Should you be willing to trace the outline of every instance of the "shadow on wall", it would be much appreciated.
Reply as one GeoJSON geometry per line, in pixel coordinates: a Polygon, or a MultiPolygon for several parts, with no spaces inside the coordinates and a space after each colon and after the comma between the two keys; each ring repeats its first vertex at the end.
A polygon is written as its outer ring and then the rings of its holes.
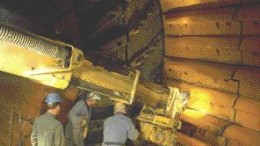
{"type": "Polygon", "coordinates": [[[1,130],[0,139],[0,145],[18,145],[20,142],[24,145],[30,145],[30,136],[34,119],[46,110],[46,108],[44,105],[45,96],[50,92],[56,91],[60,93],[64,100],[62,104],[62,109],[60,114],[58,118],[64,125],[67,121],[67,113],[77,97],[78,89],[74,87],[70,87],[62,91],[57,89],[41,85],[37,83],[31,81],[27,79],[22,78],[1,72],[0,73],[0,116],[0,132],[1,130]]]}

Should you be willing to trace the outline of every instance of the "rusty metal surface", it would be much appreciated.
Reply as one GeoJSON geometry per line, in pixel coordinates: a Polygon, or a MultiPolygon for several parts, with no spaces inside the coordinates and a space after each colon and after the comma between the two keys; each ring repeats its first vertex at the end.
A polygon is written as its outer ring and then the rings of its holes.
{"type": "Polygon", "coordinates": [[[233,20],[232,18],[235,12],[235,7],[231,8],[220,8],[210,9],[194,10],[188,11],[184,13],[179,13],[179,12],[167,15],[164,16],[164,23],[165,33],[168,35],[175,35],[179,36],[188,35],[210,35],[208,36],[217,35],[240,35],[241,31],[240,24],[239,22],[233,20]]]}
{"type": "Polygon", "coordinates": [[[239,48],[240,42],[240,38],[239,36],[235,37],[185,37],[167,37],[166,35],[165,40],[165,56],[176,57],[194,59],[204,60],[206,61],[217,62],[235,64],[240,64],[242,63],[242,59],[241,57],[242,55],[239,48]]]}

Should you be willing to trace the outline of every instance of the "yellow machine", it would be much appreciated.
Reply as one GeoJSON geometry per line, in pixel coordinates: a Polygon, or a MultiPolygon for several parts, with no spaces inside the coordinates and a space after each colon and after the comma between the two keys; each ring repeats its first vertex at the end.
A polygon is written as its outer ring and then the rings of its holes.
{"type": "Polygon", "coordinates": [[[56,40],[52,40],[0,24],[0,71],[31,79],[32,80],[45,85],[61,89],[65,89],[70,83],[76,84],[78,88],[95,92],[108,97],[112,100],[125,103],[131,105],[134,100],[142,103],[145,105],[139,116],[137,118],[141,126],[141,132],[144,139],[163,145],[172,145],[174,142],[174,131],[180,126],[180,122],[178,118],[179,113],[181,113],[187,102],[188,94],[182,92],[175,88],[167,88],[144,81],[139,81],[140,71],[132,71],[127,75],[122,75],[114,72],[110,72],[101,67],[93,66],[91,62],[86,60],[82,52],[78,49],[72,46],[56,40]]]}

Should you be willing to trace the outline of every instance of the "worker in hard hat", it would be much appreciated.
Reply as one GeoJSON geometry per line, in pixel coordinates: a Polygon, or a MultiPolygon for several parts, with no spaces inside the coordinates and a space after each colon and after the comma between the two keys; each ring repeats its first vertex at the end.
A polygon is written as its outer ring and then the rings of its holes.
{"type": "Polygon", "coordinates": [[[61,109],[60,104],[62,101],[62,99],[58,93],[54,92],[48,94],[45,100],[45,102],[47,106],[47,110],[44,114],[40,116],[35,119],[33,127],[31,136],[31,140],[32,146],[65,146],[65,140],[63,127],[60,121],[57,120],[56,117],[60,112],[61,109]]]}
{"type": "Polygon", "coordinates": [[[103,141],[102,146],[124,146],[126,142],[127,139],[134,141],[138,138],[139,134],[138,130],[135,127],[135,126],[130,118],[125,115],[127,113],[126,106],[125,104],[117,102],[114,106],[114,115],[108,118],[104,121],[103,141]]]}
{"type": "Polygon", "coordinates": [[[88,130],[89,122],[91,115],[92,106],[96,104],[97,101],[100,101],[100,96],[97,94],[93,92],[91,92],[84,98],[78,101],[72,108],[69,112],[68,117],[69,120],[66,126],[65,133],[66,141],[66,145],[69,146],[86,146],[85,141],[84,141],[87,135],[88,130]]]}

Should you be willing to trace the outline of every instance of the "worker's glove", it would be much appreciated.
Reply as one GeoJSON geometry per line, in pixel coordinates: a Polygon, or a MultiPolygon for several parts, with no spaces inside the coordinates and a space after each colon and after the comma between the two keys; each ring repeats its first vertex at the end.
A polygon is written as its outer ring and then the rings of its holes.
{"type": "Polygon", "coordinates": [[[85,118],[83,118],[81,122],[81,126],[83,127],[87,125],[87,121],[89,121],[85,118]]]}
{"type": "Polygon", "coordinates": [[[86,118],[84,118],[81,123],[82,130],[81,134],[83,138],[86,138],[88,131],[89,120],[86,118]]]}
{"type": "Polygon", "coordinates": [[[87,137],[88,129],[89,128],[85,127],[82,132],[82,137],[85,138],[87,137]]]}

